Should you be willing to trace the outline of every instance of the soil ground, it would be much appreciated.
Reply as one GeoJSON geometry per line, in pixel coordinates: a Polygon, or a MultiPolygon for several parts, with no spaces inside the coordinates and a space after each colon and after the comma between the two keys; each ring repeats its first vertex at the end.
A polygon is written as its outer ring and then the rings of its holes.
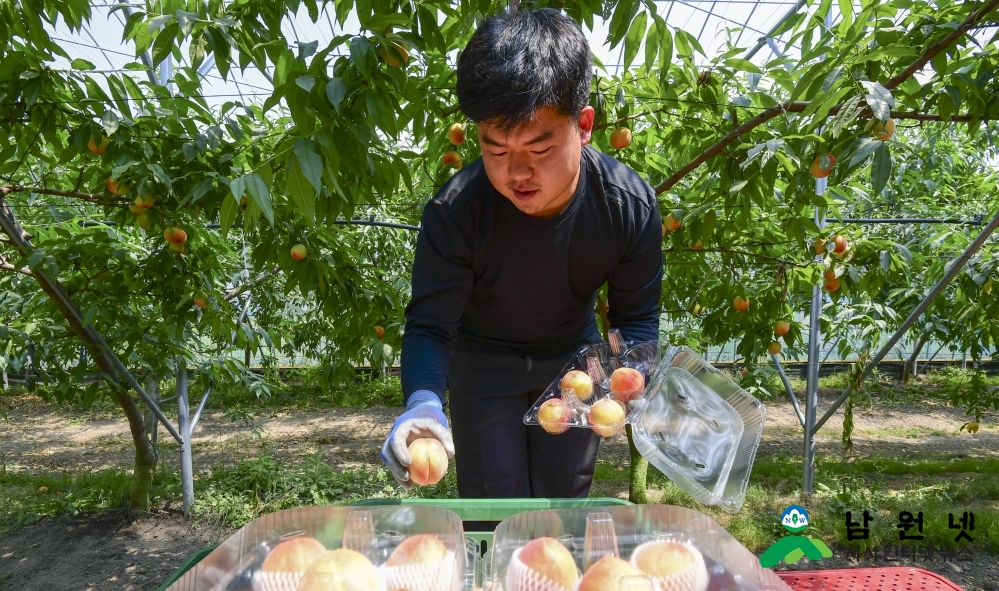
{"type": "MultiPolygon", "coordinates": [[[[0,533],[0,590],[153,590],[194,552],[229,535],[184,521],[175,505],[168,505],[146,515],[128,515],[121,511],[54,518],[0,533]]],[[[317,453],[335,468],[354,468],[378,464],[378,448],[399,409],[378,408],[374,409],[274,410],[257,417],[255,425],[262,437],[254,440],[245,424],[231,421],[220,412],[205,411],[194,442],[196,471],[269,452],[280,461],[294,463],[317,453]]],[[[11,470],[50,472],[129,468],[133,457],[125,419],[112,413],[74,412],[25,396],[12,402],[7,421],[0,421],[0,464],[11,470]]],[[[962,410],[929,403],[858,409],[855,415],[854,449],[856,456],[916,457],[999,457],[999,430],[990,419],[974,437],[958,430],[965,420],[962,410]]],[[[804,559],[792,569],[902,565],[922,568],[942,575],[969,590],[999,591],[999,557],[982,553],[972,555],[970,561],[857,561],[844,552],[816,564],[804,559]]],[[[758,456],[800,456],[802,445],[800,428],[790,403],[768,402],[766,427],[758,456]]],[[[830,420],[817,439],[819,453],[840,454],[841,412],[830,420]]],[[[626,464],[629,453],[624,440],[600,447],[600,460],[626,464]]],[[[178,448],[161,427],[161,462],[176,462],[178,448]]],[[[819,407],[828,406],[836,392],[825,392],[819,407]]],[[[627,498],[624,488],[600,492],[627,498]]]]}

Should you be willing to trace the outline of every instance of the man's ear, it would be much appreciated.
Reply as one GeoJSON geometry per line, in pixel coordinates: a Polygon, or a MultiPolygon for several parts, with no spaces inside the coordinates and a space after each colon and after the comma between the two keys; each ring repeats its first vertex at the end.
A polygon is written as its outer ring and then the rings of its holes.
{"type": "Polygon", "coordinates": [[[581,146],[585,146],[591,141],[593,128],[595,117],[595,109],[591,106],[587,105],[580,113],[577,123],[580,135],[581,146]]]}

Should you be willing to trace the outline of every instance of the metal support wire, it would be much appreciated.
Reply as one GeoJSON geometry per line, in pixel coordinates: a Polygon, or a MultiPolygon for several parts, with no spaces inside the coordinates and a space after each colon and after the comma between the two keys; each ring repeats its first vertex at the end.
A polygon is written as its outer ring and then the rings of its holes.
{"type": "Polygon", "coordinates": [[[807,2],[807,0],[798,0],[798,2],[781,17],[770,30],[761,37],[753,47],[744,54],[743,59],[749,59],[753,56],[766,45],[766,39],[770,38],[786,21],[797,13],[807,2]]]}
{"type": "Polygon", "coordinates": [[[792,404],[794,410],[802,427],[805,425],[805,417],[800,408],[798,400],[794,394],[793,390],[780,362],[777,354],[771,354],[771,358],[784,386],[786,392],[792,404]]]}
{"type": "MultiPolygon", "coordinates": [[[[865,367],[860,377],[857,381],[858,385],[866,379],[878,364],[905,334],[908,330],[930,305],[961,271],[973,255],[979,250],[989,237],[999,226],[999,211],[991,221],[957,259],[951,262],[945,274],[907,318],[865,367]]],[[[820,429],[850,395],[851,388],[847,387],[844,391],[815,425],[815,430],[820,429]]]]}

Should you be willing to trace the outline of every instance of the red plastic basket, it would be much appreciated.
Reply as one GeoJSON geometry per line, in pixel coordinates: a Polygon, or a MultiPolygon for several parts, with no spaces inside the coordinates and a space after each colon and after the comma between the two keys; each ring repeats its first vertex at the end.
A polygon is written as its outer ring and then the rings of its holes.
{"type": "Polygon", "coordinates": [[[955,590],[962,591],[961,587],[934,573],[922,569],[909,567],[882,567],[875,568],[837,569],[805,571],[788,571],[777,573],[788,585],[797,591],[859,591],[882,590],[905,591],[936,591],[955,590]]]}

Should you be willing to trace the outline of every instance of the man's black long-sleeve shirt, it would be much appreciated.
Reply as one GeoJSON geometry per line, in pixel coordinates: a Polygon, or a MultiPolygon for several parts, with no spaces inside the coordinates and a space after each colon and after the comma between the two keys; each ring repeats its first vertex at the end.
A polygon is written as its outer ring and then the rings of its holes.
{"type": "Polygon", "coordinates": [[[540,220],[522,213],[491,185],[480,158],[453,176],[424,209],[412,276],[412,299],[407,307],[401,357],[403,393],[406,400],[416,390],[432,390],[444,402],[452,350],[458,348],[527,354],[568,349],[597,333],[594,312],[596,293],[605,280],[608,284],[609,319],[627,341],[657,341],[662,270],[661,221],[654,190],[637,173],[606,154],[584,146],[578,187],[567,207],[556,216],[540,220]]]}

